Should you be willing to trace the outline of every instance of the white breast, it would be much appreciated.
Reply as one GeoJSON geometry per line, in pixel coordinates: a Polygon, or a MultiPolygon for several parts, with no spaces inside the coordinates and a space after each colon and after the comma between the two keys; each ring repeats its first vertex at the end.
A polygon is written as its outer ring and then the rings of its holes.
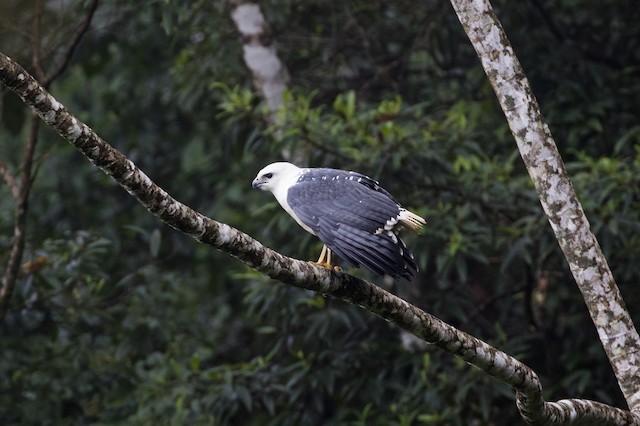
{"type": "Polygon", "coordinates": [[[291,187],[296,184],[300,176],[305,172],[302,168],[299,173],[293,174],[287,177],[285,181],[279,184],[272,192],[276,199],[285,211],[305,230],[315,236],[315,232],[311,228],[304,224],[294,212],[290,206],[287,201],[288,192],[291,187]]]}

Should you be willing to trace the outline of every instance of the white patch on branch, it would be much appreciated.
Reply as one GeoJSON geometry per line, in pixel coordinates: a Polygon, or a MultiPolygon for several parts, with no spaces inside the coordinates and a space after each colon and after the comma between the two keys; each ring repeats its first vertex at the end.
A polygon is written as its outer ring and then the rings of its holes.
{"type": "Polygon", "coordinates": [[[235,229],[225,224],[221,223],[218,229],[218,235],[216,236],[215,243],[218,247],[226,244],[229,244],[232,240],[233,235],[235,235],[235,229]]]}
{"type": "Polygon", "coordinates": [[[56,116],[56,111],[54,110],[48,110],[44,115],[44,119],[46,123],[51,123],[55,122],[56,116]]]}
{"type": "Polygon", "coordinates": [[[65,129],[65,135],[70,138],[70,139],[75,140],[82,134],[82,127],[78,125],[77,121],[74,116],[71,120],[71,124],[65,129]]]}

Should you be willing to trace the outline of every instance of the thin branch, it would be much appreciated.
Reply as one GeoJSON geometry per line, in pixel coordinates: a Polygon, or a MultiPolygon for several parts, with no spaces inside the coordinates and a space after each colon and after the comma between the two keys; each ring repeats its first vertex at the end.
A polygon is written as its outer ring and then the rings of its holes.
{"type": "Polygon", "coordinates": [[[541,203],[586,304],[624,396],[631,410],[640,414],[640,337],[625,306],[611,271],[577,197],[550,131],[545,122],[532,89],[500,23],[497,18],[488,0],[450,0],[479,57],[496,94],[518,146],[521,155],[536,189],[541,203]]]}
{"type": "Polygon", "coordinates": [[[172,227],[202,242],[234,256],[249,266],[285,284],[326,294],[357,305],[388,320],[448,353],[459,357],[516,389],[518,408],[533,422],[551,424],[587,424],[596,420],[602,425],[640,424],[640,419],[629,412],[596,402],[584,400],[565,400],[557,402],[545,402],[542,397],[542,387],[535,372],[514,358],[459,330],[375,285],[356,277],[322,268],[312,263],[286,257],[266,247],[246,234],[226,224],[209,219],[176,200],[155,184],[131,161],[104,141],[91,129],[72,115],[22,68],[8,57],[0,53],[0,81],[12,90],[50,126],[75,147],[93,163],[110,176],[140,202],[147,210],[172,227]]]}
{"type": "Polygon", "coordinates": [[[19,185],[15,187],[17,194],[15,198],[14,223],[14,232],[12,246],[6,268],[0,282],[0,323],[4,320],[15,286],[19,271],[24,251],[26,238],[26,223],[28,208],[28,202],[30,190],[32,186],[31,171],[35,149],[38,138],[38,133],[40,125],[40,120],[34,112],[31,117],[31,124],[29,134],[23,156],[23,167],[19,185]]]}
{"type": "Polygon", "coordinates": [[[20,192],[19,194],[20,202],[23,202],[22,198],[27,198],[31,188],[32,180],[32,169],[36,146],[38,139],[38,134],[40,126],[40,121],[36,114],[32,114],[31,118],[29,134],[24,148],[22,170],[20,180],[20,192]]]}
{"type": "Polygon", "coordinates": [[[46,74],[42,67],[42,47],[41,26],[43,10],[42,0],[37,0],[35,6],[35,13],[33,23],[33,43],[32,62],[37,78],[42,81],[46,81],[46,74]]]}
{"type": "MultiPolygon", "coordinates": [[[[5,270],[0,281],[0,323],[4,321],[16,283],[24,251],[26,239],[26,225],[28,210],[28,201],[35,175],[32,171],[38,138],[40,122],[38,116],[34,113],[31,118],[31,125],[29,135],[24,149],[21,175],[19,185],[6,169],[0,163],[0,172],[11,190],[15,200],[14,221],[14,232],[11,249],[5,270]]],[[[32,59],[35,72],[44,82],[43,87],[46,88],[66,70],[72,55],[82,37],[88,30],[98,4],[98,0],[94,0],[83,22],[71,38],[62,62],[51,75],[47,77],[41,65],[41,24],[43,8],[39,0],[36,5],[36,14],[34,18],[34,32],[35,36],[32,59]]]]}
{"type": "Polygon", "coordinates": [[[14,199],[17,199],[19,195],[19,188],[17,183],[13,175],[6,167],[4,163],[0,162],[0,174],[5,182],[5,183],[10,190],[12,195],[14,199]]]}
{"type": "Polygon", "coordinates": [[[73,34],[68,42],[63,59],[58,65],[43,81],[43,87],[48,88],[50,84],[62,75],[66,70],[70,63],[72,57],[81,40],[90,28],[94,16],[99,4],[99,0],[93,0],[87,11],[85,18],[73,34]]]}

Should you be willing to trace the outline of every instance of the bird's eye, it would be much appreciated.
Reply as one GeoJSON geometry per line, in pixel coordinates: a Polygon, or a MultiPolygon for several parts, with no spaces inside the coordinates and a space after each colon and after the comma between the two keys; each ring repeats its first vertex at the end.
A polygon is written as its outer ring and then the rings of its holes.
{"type": "Polygon", "coordinates": [[[269,179],[273,177],[273,173],[267,173],[263,176],[268,179],[269,179]]]}

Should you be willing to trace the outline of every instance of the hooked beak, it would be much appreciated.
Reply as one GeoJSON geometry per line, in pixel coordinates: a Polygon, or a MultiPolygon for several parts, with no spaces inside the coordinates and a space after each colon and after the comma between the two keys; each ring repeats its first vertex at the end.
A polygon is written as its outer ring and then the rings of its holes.
{"type": "Polygon", "coordinates": [[[257,189],[260,188],[263,184],[264,183],[258,180],[259,179],[254,179],[252,183],[252,187],[253,189],[257,189]]]}

